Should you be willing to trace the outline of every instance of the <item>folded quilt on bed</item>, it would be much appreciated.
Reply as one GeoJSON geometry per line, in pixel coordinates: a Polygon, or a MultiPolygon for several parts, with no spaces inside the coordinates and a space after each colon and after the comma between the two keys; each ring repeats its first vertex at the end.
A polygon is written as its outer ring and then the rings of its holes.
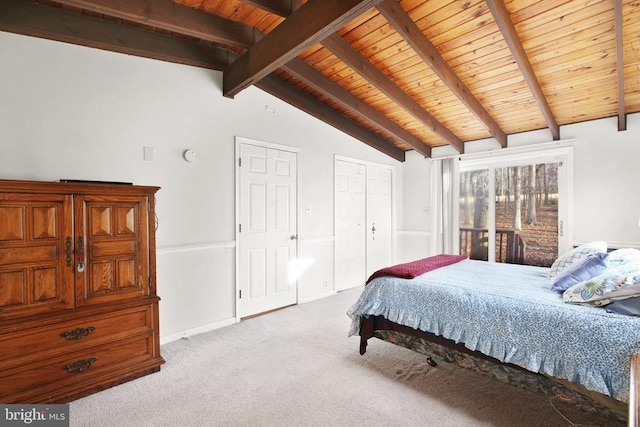
{"type": "Polygon", "coordinates": [[[468,258],[466,255],[459,255],[441,254],[422,259],[381,269],[373,273],[369,278],[366,283],[378,277],[389,276],[410,279],[414,278],[429,271],[445,266],[453,264],[468,258]]]}

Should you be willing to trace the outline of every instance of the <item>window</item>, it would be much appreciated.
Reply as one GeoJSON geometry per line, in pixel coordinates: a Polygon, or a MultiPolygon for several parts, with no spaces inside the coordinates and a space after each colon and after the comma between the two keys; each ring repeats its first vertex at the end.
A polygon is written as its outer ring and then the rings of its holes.
{"type": "Polygon", "coordinates": [[[571,186],[572,166],[572,147],[504,155],[463,156],[459,164],[459,173],[454,187],[457,191],[458,206],[457,225],[453,231],[458,233],[457,244],[459,253],[468,255],[470,259],[544,266],[550,266],[559,253],[569,248],[571,240],[569,214],[572,198],[571,186]]]}

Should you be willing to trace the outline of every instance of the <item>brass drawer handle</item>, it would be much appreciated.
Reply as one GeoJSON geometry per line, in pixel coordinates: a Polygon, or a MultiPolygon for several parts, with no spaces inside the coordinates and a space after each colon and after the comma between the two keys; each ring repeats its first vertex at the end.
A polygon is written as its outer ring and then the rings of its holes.
{"type": "Polygon", "coordinates": [[[78,340],[84,338],[95,330],[95,327],[91,326],[85,328],[80,327],[72,330],[61,333],[60,336],[69,340],[78,340]]]}
{"type": "Polygon", "coordinates": [[[62,366],[62,369],[70,373],[79,373],[83,372],[92,366],[92,364],[96,362],[97,358],[93,357],[88,359],[81,359],[73,363],[62,366]]]}

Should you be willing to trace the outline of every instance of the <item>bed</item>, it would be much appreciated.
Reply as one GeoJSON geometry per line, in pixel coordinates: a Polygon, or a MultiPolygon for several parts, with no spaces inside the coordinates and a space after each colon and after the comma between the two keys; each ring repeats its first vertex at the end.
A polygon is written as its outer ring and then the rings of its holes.
{"type": "MultiPolygon", "coordinates": [[[[349,336],[360,335],[360,353],[365,354],[368,339],[374,337],[424,353],[428,356],[430,363],[437,364],[433,357],[492,374],[498,378],[556,395],[590,409],[610,411],[614,416],[635,418],[637,408],[627,412],[628,403],[635,405],[635,380],[629,380],[640,350],[640,316],[609,312],[606,308],[612,301],[638,297],[629,291],[618,297],[621,288],[640,280],[640,276],[626,275],[624,284],[595,296],[584,292],[581,296],[589,301],[568,301],[568,291],[585,284],[585,273],[592,279],[612,271],[605,254],[597,257],[607,260],[603,268],[586,272],[575,271],[582,258],[575,255],[580,249],[572,249],[574,259],[555,271],[555,275],[566,277],[568,270],[573,274],[562,293],[551,288],[557,278],[550,276],[550,268],[460,259],[438,266],[407,273],[407,267],[416,263],[403,264],[398,276],[385,274],[395,268],[385,269],[372,275],[358,299],[347,312],[352,320],[349,336]]],[[[587,254],[603,253],[600,248],[587,254]]],[[[441,255],[427,260],[451,256],[441,255]]]]}

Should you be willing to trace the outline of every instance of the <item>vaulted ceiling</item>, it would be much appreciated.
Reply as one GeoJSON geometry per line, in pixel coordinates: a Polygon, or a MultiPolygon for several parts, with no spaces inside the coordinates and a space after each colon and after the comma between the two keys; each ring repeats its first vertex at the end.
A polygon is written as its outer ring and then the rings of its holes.
{"type": "Polygon", "coordinates": [[[617,117],[618,131],[626,130],[626,114],[640,111],[640,0],[306,0],[0,0],[0,30],[218,70],[223,72],[223,96],[232,97],[252,84],[402,162],[407,150],[414,150],[429,158],[432,148],[447,145],[462,153],[465,142],[491,138],[505,148],[509,134],[547,128],[550,139],[561,139],[559,126],[606,117],[617,117]]]}

